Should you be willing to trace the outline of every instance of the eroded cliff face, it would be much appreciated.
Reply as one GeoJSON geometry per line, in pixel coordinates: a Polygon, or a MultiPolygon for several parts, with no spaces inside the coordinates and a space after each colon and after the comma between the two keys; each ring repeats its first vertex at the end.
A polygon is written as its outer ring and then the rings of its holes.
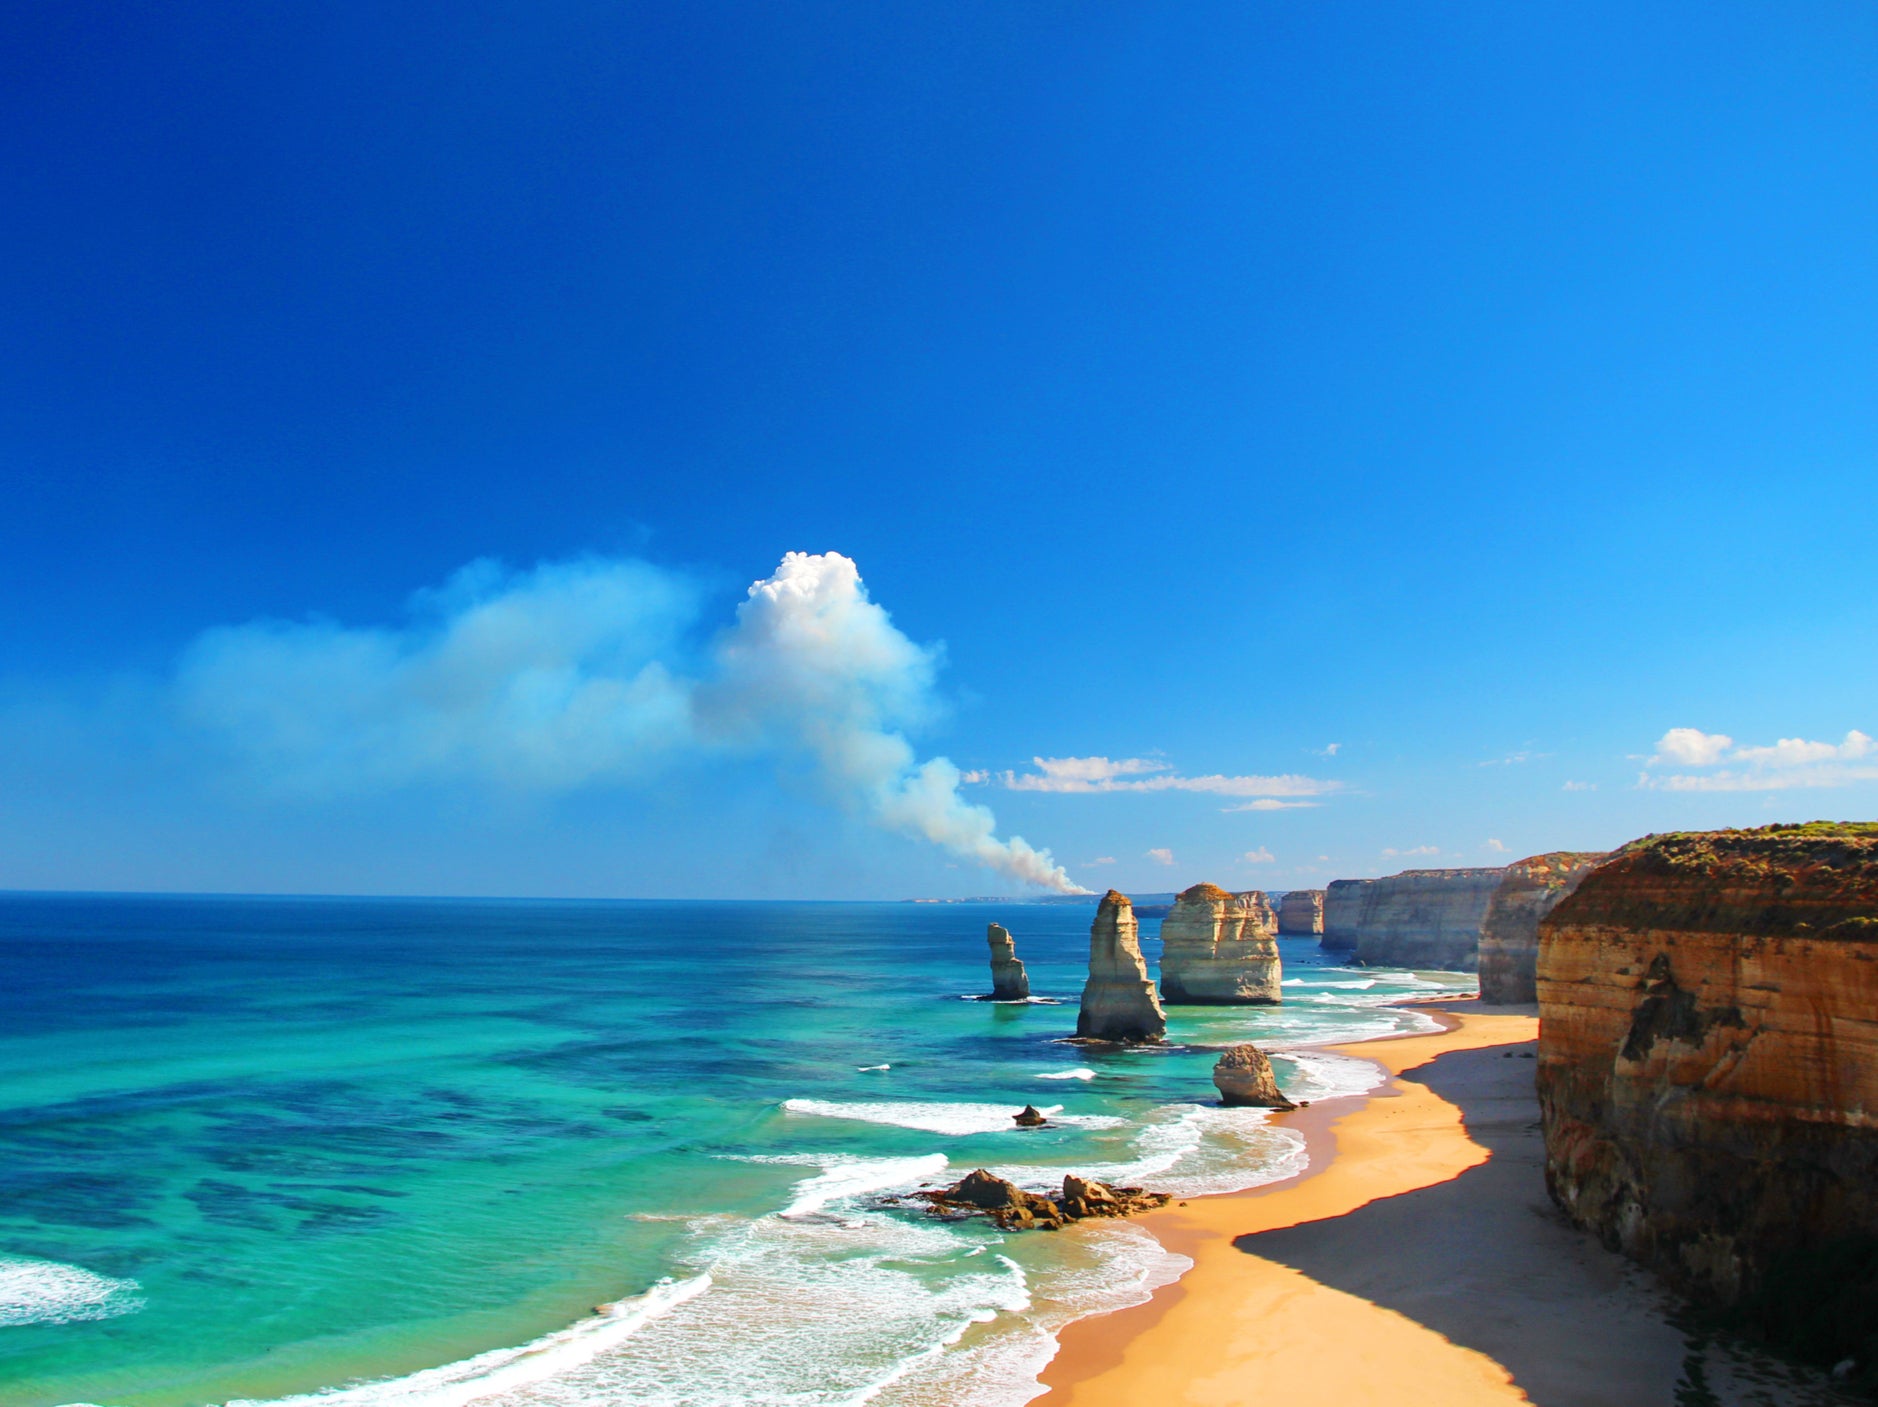
{"type": "Polygon", "coordinates": [[[1276,940],[1277,918],[1267,898],[1261,890],[1235,894],[1204,882],[1181,893],[1162,924],[1161,995],[1167,1004],[1272,1004],[1281,1001],[1281,962],[1276,940]]]}
{"type": "Polygon", "coordinates": [[[1030,991],[1026,970],[1022,961],[1016,957],[1014,941],[1009,931],[999,924],[991,922],[988,926],[989,957],[993,980],[992,1000],[1001,1001],[1017,1001],[1029,999],[1030,991]]]}
{"type": "Polygon", "coordinates": [[[1277,932],[1282,935],[1318,935],[1324,932],[1325,890],[1294,890],[1284,894],[1279,902],[1277,932]]]}
{"type": "Polygon", "coordinates": [[[1506,868],[1504,879],[1492,894],[1480,926],[1478,965],[1481,1000],[1495,1003],[1530,1003],[1537,1000],[1535,980],[1539,922],[1575,889],[1584,876],[1607,856],[1601,852],[1553,852],[1524,859],[1506,868]]]}
{"type": "Polygon", "coordinates": [[[1333,880],[1325,890],[1321,947],[1328,950],[1353,951],[1358,945],[1361,918],[1368,890],[1374,880],[1333,880]]]}
{"type": "Polygon", "coordinates": [[[1129,898],[1111,889],[1102,900],[1091,928],[1089,976],[1081,997],[1077,1031],[1078,1038],[1120,1042],[1157,1043],[1165,1038],[1166,1021],[1139,946],[1138,925],[1129,898]]]}
{"type": "Polygon", "coordinates": [[[1362,964],[1471,972],[1477,968],[1480,928],[1487,906],[1505,874],[1504,868],[1413,870],[1373,880],[1365,891],[1363,907],[1357,923],[1356,960],[1362,964]]]}
{"type": "MultiPolygon", "coordinates": [[[[1572,1218],[1699,1298],[1756,1307],[1748,1327],[1763,1327],[1805,1305],[1810,1328],[1856,1338],[1878,1330],[1869,1276],[1878,1245],[1878,825],[1816,825],[1645,838],[1597,867],[1539,925],[1538,996],[1542,1013],[1538,1075],[1551,1194],[1572,1218]]],[[[1855,1341],[1818,1351],[1863,1353],[1855,1341]]]]}

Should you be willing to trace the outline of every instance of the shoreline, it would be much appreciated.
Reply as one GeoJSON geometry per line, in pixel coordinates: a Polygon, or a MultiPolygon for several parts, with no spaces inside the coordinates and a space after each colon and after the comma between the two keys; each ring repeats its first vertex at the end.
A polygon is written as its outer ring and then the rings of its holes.
{"type": "Polygon", "coordinates": [[[1322,1049],[1373,1062],[1386,1073],[1383,1083],[1365,1095],[1329,1099],[1272,1120],[1303,1135],[1310,1164],[1295,1176],[1241,1192],[1190,1199],[1137,1219],[1167,1250],[1191,1259],[1189,1271],[1136,1306],[1075,1321],[1058,1332],[1059,1353],[1039,1376],[1048,1407],[1137,1407],[1141,1401],[1227,1404],[1269,1397],[1286,1403],[1529,1402],[1501,1363],[1394,1312],[1243,1249],[1243,1238],[1337,1221],[1381,1201],[1449,1183],[1490,1160],[1491,1152],[1468,1136],[1462,1108],[1405,1075],[1451,1055],[1523,1045],[1536,1039],[1537,1017],[1522,1010],[1486,1010],[1470,999],[1415,1004],[1443,1025],[1440,1032],[1381,1037],[1322,1049]]]}

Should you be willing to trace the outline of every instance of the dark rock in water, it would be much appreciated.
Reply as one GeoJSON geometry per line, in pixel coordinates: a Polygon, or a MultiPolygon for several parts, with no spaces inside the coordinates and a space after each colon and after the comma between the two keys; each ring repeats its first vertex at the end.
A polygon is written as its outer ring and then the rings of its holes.
{"type": "Polygon", "coordinates": [[[1088,1218],[1124,1217],[1166,1205],[1171,1196],[1132,1188],[1114,1188],[1070,1174],[1065,1177],[1062,1195],[1056,1198],[1030,1193],[980,1168],[950,1187],[915,1194],[938,1212],[983,1212],[1004,1230],[1057,1229],[1070,1222],[1088,1218]]]}
{"type": "Polygon", "coordinates": [[[993,923],[988,926],[988,941],[993,984],[992,1001],[1020,1001],[1029,999],[1030,988],[1024,963],[1016,957],[1014,941],[1009,931],[1000,924],[993,923]]]}
{"type": "Polygon", "coordinates": [[[1047,1122],[1045,1116],[1033,1106],[1027,1104],[1022,1111],[1012,1116],[1015,1123],[1020,1127],[1037,1127],[1044,1126],[1047,1122]]]}
{"type": "Polygon", "coordinates": [[[1089,976],[1082,995],[1077,1028],[1077,1038],[1107,1042],[1159,1043],[1165,1038],[1166,1020],[1139,946],[1138,926],[1129,897],[1110,889],[1101,902],[1091,929],[1089,976]]]}
{"type": "Polygon", "coordinates": [[[1279,1089],[1269,1059],[1254,1045],[1248,1043],[1230,1047],[1214,1066],[1213,1079],[1224,1105],[1231,1106],[1265,1107],[1288,1110],[1298,1107],[1279,1089]]]}

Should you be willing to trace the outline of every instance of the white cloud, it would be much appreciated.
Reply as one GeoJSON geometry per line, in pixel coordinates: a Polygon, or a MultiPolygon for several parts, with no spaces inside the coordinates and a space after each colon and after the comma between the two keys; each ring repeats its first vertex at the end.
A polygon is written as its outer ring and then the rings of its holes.
{"type": "Polygon", "coordinates": [[[1501,757],[1480,762],[1475,765],[1482,767],[1520,765],[1537,758],[1548,758],[1551,754],[1525,750],[1521,750],[1501,757]]]}
{"type": "Polygon", "coordinates": [[[1175,862],[1174,855],[1170,848],[1161,847],[1159,848],[1152,848],[1145,852],[1146,857],[1163,866],[1172,866],[1175,862]]]}
{"type": "Polygon", "coordinates": [[[1784,737],[1772,745],[1737,748],[1729,736],[1680,727],[1665,734],[1638,779],[1638,787],[1681,792],[1769,791],[1839,787],[1878,779],[1878,744],[1861,730],[1850,730],[1839,744],[1784,737]],[[1666,761],[1713,770],[1696,773],[1655,774],[1648,769],[1666,761]]]}
{"type": "Polygon", "coordinates": [[[314,796],[379,791],[420,783],[473,781],[519,791],[550,792],[626,784],[687,757],[729,751],[808,759],[830,798],[888,830],[920,838],[1016,879],[1068,893],[1079,890],[1050,856],[1016,837],[999,840],[992,812],[959,796],[963,774],[942,756],[920,761],[903,731],[935,716],[938,652],[912,642],[868,596],[854,563],[842,555],[791,552],[772,576],[752,584],[730,627],[703,653],[687,644],[698,623],[698,593],[684,578],[641,562],[591,558],[511,572],[492,562],[473,563],[439,590],[419,593],[404,627],[354,629],[325,622],[265,623],[208,631],[184,655],[174,681],[174,705],[187,724],[216,740],[248,775],[279,791],[314,796]]]}
{"type": "Polygon", "coordinates": [[[1422,845],[1406,849],[1386,848],[1381,852],[1385,857],[1398,858],[1421,856],[1431,856],[1440,854],[1438,847],[1431,845],[1422,845]]]}
{"type": "Polygon", "coordinates": [[[1083,867],[1093,867],[1111,865],[1117,863],[1116,858],[1111,856],[1101,856],[1086,862],[1083,867]]]}
{"type": "Polygon", "coordinates": [[[1338,753],[1342,745],[1340,742],[1331,742],[1322,749],[1318,751],[1320,755],[1327,757],[1335,757],[1338,753]]]}
{"type": "Polygon", "coordinates": [[[1563,785],[1562,790],[1570,792],[1591,791],[1597,790],[1597,783],[1568,780],[1563,785]]]}
{"type": "Polygon", "coordinates": [[[960,772],[960,784],[975,785],[984,784],[990,780],[991,773],[984,769],[971,769],[960,772]]]}
{"type": "Polygon", "coordinates": [[[1269,849],[1262,846],[1254,850],[1245,852],[1243,858],[1246,863],[1256,865],[1274,863],[1276,858],[1269,849]]]}
{"type": "Polygon", "coordinates": [[[1497,839],[1490,838],[1484,842],[1484,848],[1495,853],[1505,853],[1507,849],[1503,842],[1497,839]]]}
{"type": "Polygon", "coordinates": [[[1186,776],[1171,772],[1170,764],[1138,758],[1112,759],[1098,756],[1058,758],[1033,757],[1034,773],[1003,772],[1003,785],[1010,790],[1062,793],[1190,791],[1235,796],[1316,796],[1341,789],[1341,783],[1298,775],[1186,776]]]}
{"type": "Polygon", "coordinates": [[[1267,812],[1285,809],[1312,808],[1322,805],[1318,802],[1298,800],[1280,800],[1272,798],[1262,798],[1245,803],[1220,808],[1222,815],[1243,812],[1267,812]]]}

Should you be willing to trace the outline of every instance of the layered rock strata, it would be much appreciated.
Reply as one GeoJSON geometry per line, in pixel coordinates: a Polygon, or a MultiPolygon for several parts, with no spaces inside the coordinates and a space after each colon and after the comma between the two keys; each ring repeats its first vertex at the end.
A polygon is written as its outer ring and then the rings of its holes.
{"type": "Polygon", "coordinates": [[[988,941],[993,982],[992,1001],[1019,1001],[1028,999],[1030,991],[1026,970],[1022,961],[1016,957],[1014,941],[1009,931],[999,924],[988,924],[988,941]]]}
{"type": "Polygon", "coordinates": [[[1321,947],[1328,950],[1353,951],[1358,945],[1361,917],[1369,886],[1374,880],[1346,880],[1331,881],[1325,892],[1321,947]]]}
{"type": "Polygon", "coordinates": [[[953,1216],[983,1213],[1003,1230],[1056,1229],[1080,1219],[1125,1217],[1164,1206],[1172,1199],[1169,1194],[1149,1192],[1139,1188],[1113,1187],[1072,1174],[1065,1175],[1061,1193],[1055,1197],[1029,1192],[981,1167],[951,1186],[914,1194],[938,1213],[953,1216]]]}
{"type": "Polygon", "coordinates": [[[1111,889],[1101,901],[1091,928],[1089,976],[1082,994],[1077,1027],[1078,1038],[1129,1043],[1159,1043],[1165,1036],[1166,1020],[1139,946],[1138,927],[1129,898],[1111,889]]]}
{"type": "Polygon", "coordinates": [[[1480,925],[1493,894],[1504,877],[1504,868],[1412,870],[1374,880],[1367,887],[1358,926],[1355,961],[1367,965],[1473,972],[1477,968],[1480,925]]]}
{"type": "Polygon", "coordinates": [[[1212,1077],[1223,1105],[1265,1107],[1287,1110],[1298,1107],[1280,1091],[1268,1057],[1253,1044],[1241,1044],[1228,1049],[1217,1062],[1212,1077]]]}
{"type": "Polygon", "coordinates": [[[1878,829],[1878,825],[1817,824],[1645,838],[1596,868],[1540,923],[1537,986],[1541,1016],[1538,1074],[1550,1191],[1571,1218],[1700,1299],[1739,1306],[1744,1324],[1831,1362],[1878,1346],[1878,829]]]}
{"type": "Polygon", "coordinates": [[[1539,922],[1573,891],[1588,872],[1605,858],[1605,853],[1553,852],[1521,860],[1506,868],[1505,876],[1491,897],[1479,928],[1478,967],[1481,1001],[1520,1005],[1537,1001],[1535,979],[1539,922]]]}
{"type": "Polygon", "coordinates": [[[1272,1004],[1281,1001],[1281,962],[1276,940],[1276,917],[1266,896],[1260,890],[1234,894],[1204,882],[1181,893],[1161,926],[1162,951],[1160,984],[1162,1000],[1169,1004],[1272,1004]]]}
{"type": "Polygon", "coordinates": [[[1325,890],[1295,890],[1285,893],[1281,898],[1277,912],[1277,932],[1282,935],[1321,935],[1325,930],[1325,890]]]}

